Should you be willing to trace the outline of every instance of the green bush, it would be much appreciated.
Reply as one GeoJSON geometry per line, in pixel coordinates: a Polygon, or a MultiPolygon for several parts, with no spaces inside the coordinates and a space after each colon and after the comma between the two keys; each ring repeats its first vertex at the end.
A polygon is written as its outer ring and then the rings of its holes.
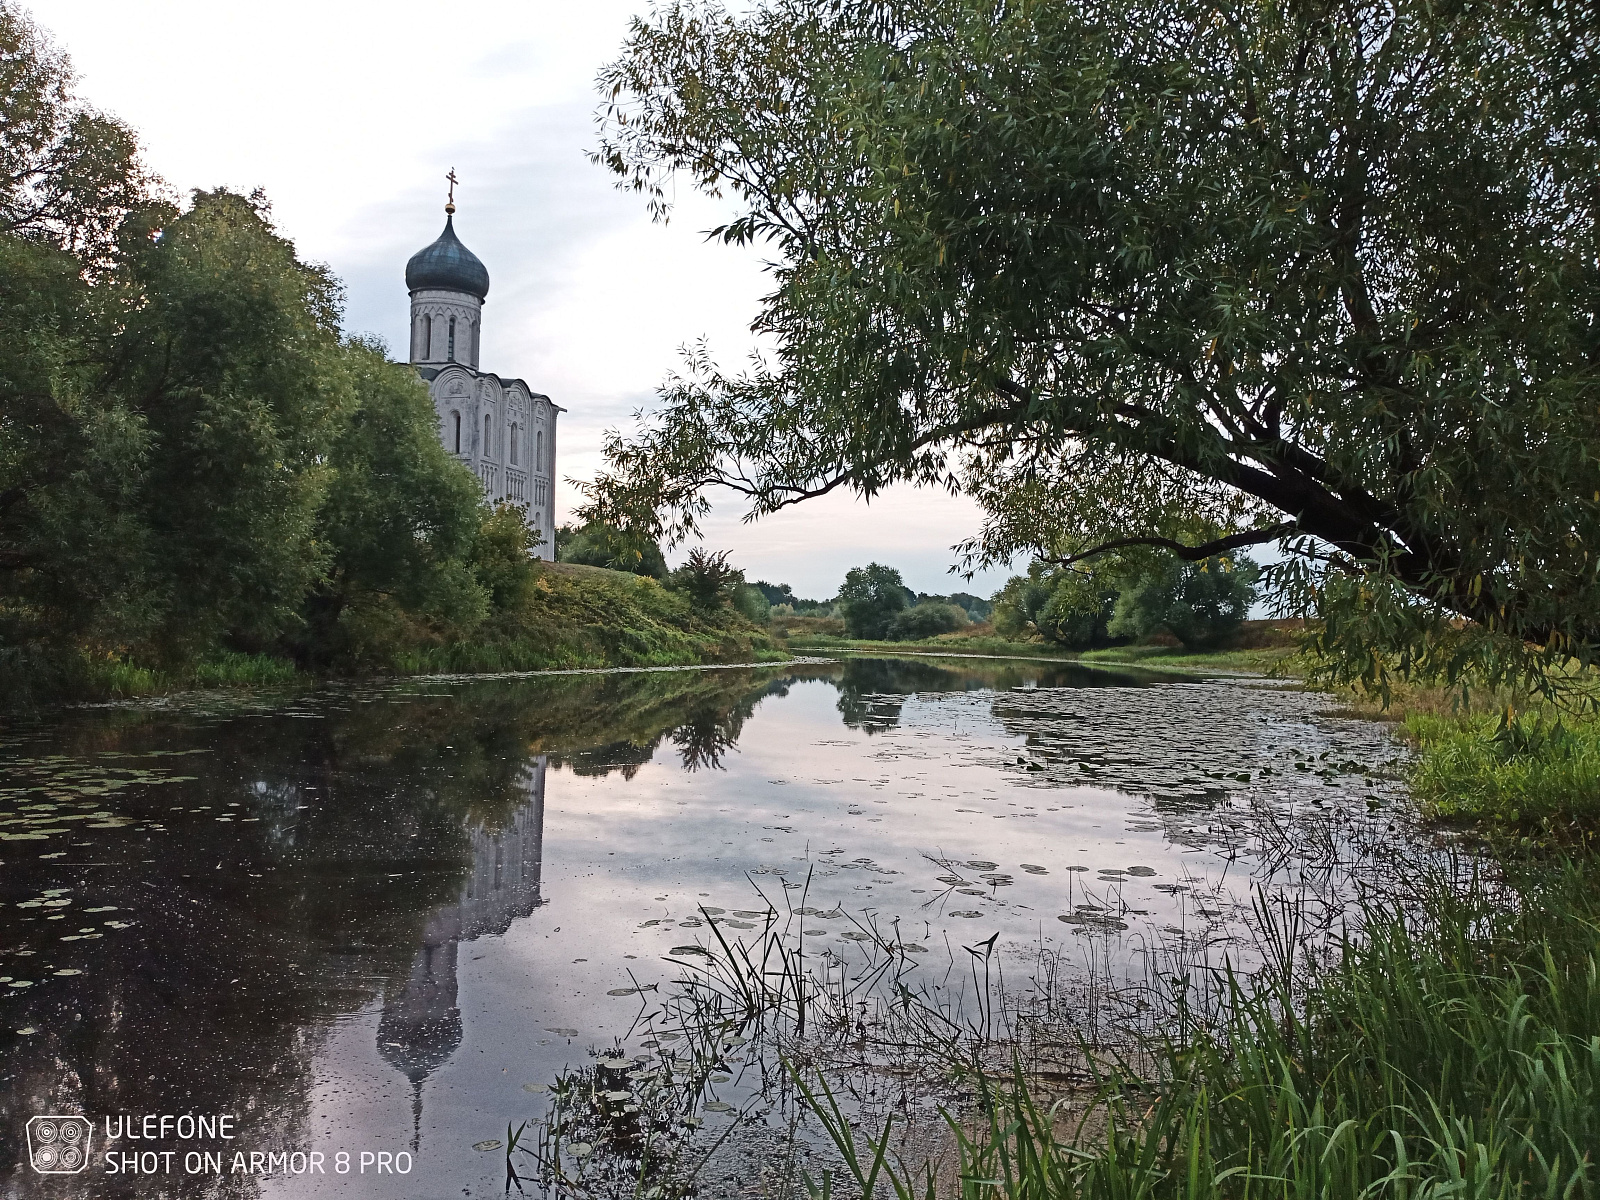
{"type": "Polygon", "coordinates": [[[954,605],[929,601],[925,601],[898,613],[889,621],[885,633],[886,640],[899,641],[919,640],[951,632],[970,623],[966,610],[954,605]]]}
{"type": "Polygon", "coordinates": [[[1050,643],[1072,649],[1088,649],[1106,646],[1112,641],[1107,628],[1118,593],[1109,573],[1095,575],[1055,568],[1035,560],[1026,576],[1013,577],[994,598],[994,621],[997,632],[1008,638],[1039,637],[1050,643]]]}
{"type": "Polygon", "coordinates": [[[994,596],[993,621],[996,632],[1006,638],[1022,640],[1039,634],[1034,619],[1049,601],[1053,592],[1054,581],[1046,564],[1036,560],[1030,564],[1026,575],[1013,576],[994,596]]]}

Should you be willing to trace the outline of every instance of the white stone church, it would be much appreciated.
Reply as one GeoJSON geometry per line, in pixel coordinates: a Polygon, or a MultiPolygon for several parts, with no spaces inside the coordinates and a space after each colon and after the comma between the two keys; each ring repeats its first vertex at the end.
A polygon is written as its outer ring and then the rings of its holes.
{"type": "Polygon", "coordinates": [[[554,494],[557,418],[563,410],[543,394],[533,392],[522,379],[507,379],[478,369],[482,310],[489,287],[489,276],[482,262],[460,242],[453,228],[454,202],[446,204],[447,224],[437,240],[410,258],[404,276],[411,300],[411,362],[428,383],[439,420],[443,445],[476,472],[491,503],[503,502],[520,508],[543,540],[534,550],[535,557],[554,558],[554,494]]]}

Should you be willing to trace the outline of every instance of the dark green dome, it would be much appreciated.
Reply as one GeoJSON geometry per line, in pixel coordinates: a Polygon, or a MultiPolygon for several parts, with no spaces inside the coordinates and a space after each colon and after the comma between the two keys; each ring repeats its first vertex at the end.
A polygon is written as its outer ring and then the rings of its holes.
{"type": "Polygon", "coordinates": [[[453,216],[447,216],[446,226],[437,240],[412,256],[407,265],[405,275],[406,285],[411,292],[426,289],[448,290],[468,293],[481,300],[485,299],[489,288],[489,275],[481,261],[460,242],[453,228],[453,216]]]}

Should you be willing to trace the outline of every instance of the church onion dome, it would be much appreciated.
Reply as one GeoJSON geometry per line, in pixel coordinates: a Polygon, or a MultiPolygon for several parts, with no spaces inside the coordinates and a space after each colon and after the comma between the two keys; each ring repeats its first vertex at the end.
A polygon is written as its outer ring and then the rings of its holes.
{"type": "Polygon", "coordinates": [[[446,226],[437,240],[411,257],[407,264],[405,278],[408,291],[431,289],[464,292],[484,301],[489,287],[489,275],[482,262],[461,243],[453,228],[453,216],[447,216],[446,226]]]}

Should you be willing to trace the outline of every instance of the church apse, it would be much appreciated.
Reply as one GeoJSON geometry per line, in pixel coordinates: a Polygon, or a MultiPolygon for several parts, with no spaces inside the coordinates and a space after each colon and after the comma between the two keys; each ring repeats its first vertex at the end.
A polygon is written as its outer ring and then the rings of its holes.
{"type": "Polygon", "coordinates": [[[519,778],[526,799],[504,826],[492,831],[479,826],[470,832],[471,863],[455,900],[434,910],[425,924],[421,943],[402,986],[386,990],[377,1036],[379,1055],[410,1081],[413,1098],[413,1153],[419,1146],[423,1083],[448,1061],[462,1043],[463,1029],[458,1000],[458,951],[461,943],[505,933],[516,919],[528,916],[541,902],[542,841],[547,759],[542,755],[530,760],[519,778]]]}

